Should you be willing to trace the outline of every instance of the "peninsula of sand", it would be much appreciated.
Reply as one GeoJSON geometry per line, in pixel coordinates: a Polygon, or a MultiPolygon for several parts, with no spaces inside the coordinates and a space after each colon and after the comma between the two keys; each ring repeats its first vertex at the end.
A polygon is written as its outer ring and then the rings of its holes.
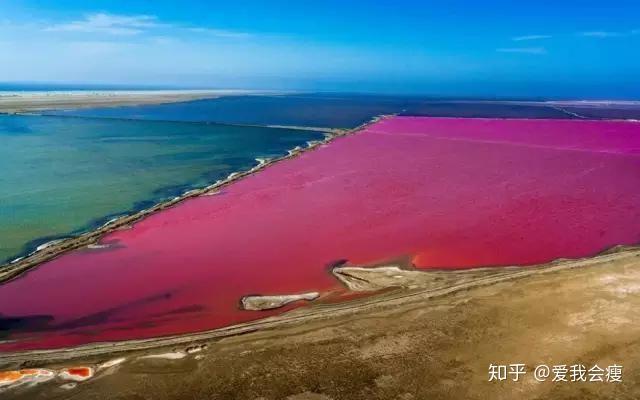
{"type": "Polygon", "coordinates": [[[269,93],[264,91],[240,90],[70,90],[68,91],[8,91],[0,92],[0,112],[7,113],[23,113],[50,110],[82,108],[128,106],[150,104],[160,104],[214,98],[231,95],[258,94],[269,93]]]}

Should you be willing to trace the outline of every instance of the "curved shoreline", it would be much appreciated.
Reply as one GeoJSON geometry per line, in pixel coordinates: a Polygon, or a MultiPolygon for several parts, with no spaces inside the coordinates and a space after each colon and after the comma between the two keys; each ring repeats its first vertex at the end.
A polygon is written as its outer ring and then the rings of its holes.
{"type": "MultiPolygon", "coordinates": [[[[324,131],[325,139],[307,143],[307,148],[298,147],[289,150],[287,155],[272,159],[259,161],[257,165],[248,170],[231,173],[226,179],[218,181],[200,189],[189,190],[178,196],[166,201],[160,202],[151,207],[141,210],[129,215],[125,215],[114,219],[95,229],[76,236],[54,240],[43,244],[37,249],[31,253],[15,259],[0,266],[0,285],[13,279],[45,262],[57,257],[69,251],[93,244],[104,235],[137,222],[147,216],[173,206],[187,199],[204,195],[212,195],[219,189],[276,163],[294,157],[328,143],[339,137],[355,133],[387,116],[375,116],[369,121],[355,128],[341,131],[340,130],[324,131]]],[[[274,129],[283,128],[282,126],[275,126],[274,129]]]]}
{"type": "Polygon", "coordinates": [[[401,289],[378,292],[355,300],[335,303],[315,304],[290,311],[286,313],[249,322],[206,331],[161,337],[113,342],[103,342],[58,349],[36,350],[3,353],[0,362],[0,368],[9,368],[27,363],[31,366],[60,362],[83,358],[116,354],[135,351],[151,350],[165,347],[207,342],[258,331],[270,330],[313,321],[327,320],[339,316],[351,315],[363,311],[396,306],[407,303],[443,297],[467,290],[544,274],[579,268],[595,267],[605,267],[614,263],[625,262],[640,266],[640,246],[617,246],[597,256],[570,260],[561,259],[523,269],[517,266],[509,266],[450,271],[420,271],[421,274],[431,274],[435,282],[440,282],[444,275],[452,279],[449,283],[426,288],[401,289]]]}

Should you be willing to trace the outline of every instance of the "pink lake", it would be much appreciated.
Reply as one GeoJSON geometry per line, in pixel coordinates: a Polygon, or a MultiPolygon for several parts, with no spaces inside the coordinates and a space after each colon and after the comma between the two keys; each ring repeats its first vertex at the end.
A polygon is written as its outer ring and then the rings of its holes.
{"type": "Polygon", "coordinates": [[[640,123],[613,121],[471,119],[411,117],[395,117],[377,122],[364,130],[265,169],[224,189],[221,194],[192,199],[142,220],[131,229],[114,232],[104,237],[102,242],[118,244],[109,250],[79,250],[67,253],[0,287],[0,315],[5,333],[1,351],[56,347],[202,331],[252,320],[288,310],[294,305],[270,312],[240,311],[239,299],[246,294],[284,294],[310,291],[331,292],[341,287],[328,272],[328,265],[344,259],[352,264],[365,265],[406,257],[417,267],[442,269],[535,264],[562,258],[590,256],[618,244],[640,243],[640,123]]]}

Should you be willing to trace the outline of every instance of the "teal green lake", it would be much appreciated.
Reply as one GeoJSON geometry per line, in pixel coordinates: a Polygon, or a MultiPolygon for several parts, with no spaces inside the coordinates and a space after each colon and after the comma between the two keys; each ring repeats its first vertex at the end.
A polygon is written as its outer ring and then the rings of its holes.
{"type": "Polygon", "coordinates": [[[322,138],[322,133],[299,130],[233,126],[216,124],[36,116],[0,115],[0,261],[6,261],[34,250],[39,245],[54,239],[76,234],[96,227],[116,216],[142,209],[191,189],[205,186],[236,171],[246,170],[256,165],[255,159],[281,156],[291,149],[322,138]]]}

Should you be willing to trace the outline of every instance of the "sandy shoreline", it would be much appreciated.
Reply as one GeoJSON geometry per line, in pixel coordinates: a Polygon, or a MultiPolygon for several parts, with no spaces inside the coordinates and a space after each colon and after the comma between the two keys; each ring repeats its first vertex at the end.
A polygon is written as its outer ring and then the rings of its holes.
{"type": "Polygon", "coordinates": [[[243,90],[148,90],[144,91],[80,91],[22,92],[0,92],[0,112],[7,113],[22,113],[58,109],[104,107],[128,106],[150,104],[158,104],[215,98],[223,96],[251,94],[263,94],[267,92],[243,90]]]}
{"type": "MultiPolygon", "coordinates": [[[[72,392],[88,399],[138,398],[133,393],[143,393],[150,398],[177,399],[190,395],[199,398],[256,398],[283,399],[296,394],[306,394],[298,399],[497,398],[573,398],[577,390],[584,399],[602,398],[603,391],[615,390],[618,395],[635,393],[637,352],[633,346],[639,332],[633,319],[640,259],[640,247],[618,247],[596,257],[577,260],[561,260],[531,268],[493,268],[471,271],[426,271],[422,285],[412,288],[399,288],[343,303],[320,303],[252,323],[202,333],[127,342],[97,344],[65,349],[3,354],[1,369],[46,368],[51,371],[73,368],[92,368],[97,374],[72,392]],[[487,366],[491,363],[523,362],[530,368],[539,363],[623,364],[625,369],[624,384],[562,385],[551,383],[531,385],[532,376],[525,376],[525,382],[487,383],[487,366]],[[419,397],[397,397],[407,392],[419,397]],[[453,391],[452,380],[460,382],[453,391]]],[[[16,398],[29,398],[37,393],[53,395],[63,389],[59,378],[30,387],[25,385],[10,391],[16,398]]]]}
{"type": "MultiPolygon", "coordinates": [[[[292,325],[300,325],[313,321],[328,321],[335,318],[365,311],[374,311],[381,307],[400,307],[407,303],[430,300],[449,296],[456,293],[506,282],[521,280],[529,277],[576,269],[605,267],[620,263],[629,263],[640,268],[640,246],[618,246],[597,256],[572,260],[562,259],[543,264],[523,268],[518,266],[506,266],[448,271],[434,270],[430,271],[406,269],[408,266],[401,266],[404,271],[422,276],[419,282],[411,282],[411,286],[403,286],[400,281],[396,284],[383,284],[369,295],[352,301],[324,303],[320,302],[292,310],[282,314],[253,321],[207,331],[170,336],[112,342],[97,343],[57,349],[19,351],[1,354],[0,368],[18,367],[24,363],[46,364],[106,355],[117,355],[128,352],[155,349],[203,342],[241,335],[258,331],[277,329],[292,325]],[[390,292],[384,289],[395,289],[390,292]]],[[[373,280],[374,286],[382,281],[373,280]]],[[[358,281],[365,281],[359,277],[358,281]]]]}

